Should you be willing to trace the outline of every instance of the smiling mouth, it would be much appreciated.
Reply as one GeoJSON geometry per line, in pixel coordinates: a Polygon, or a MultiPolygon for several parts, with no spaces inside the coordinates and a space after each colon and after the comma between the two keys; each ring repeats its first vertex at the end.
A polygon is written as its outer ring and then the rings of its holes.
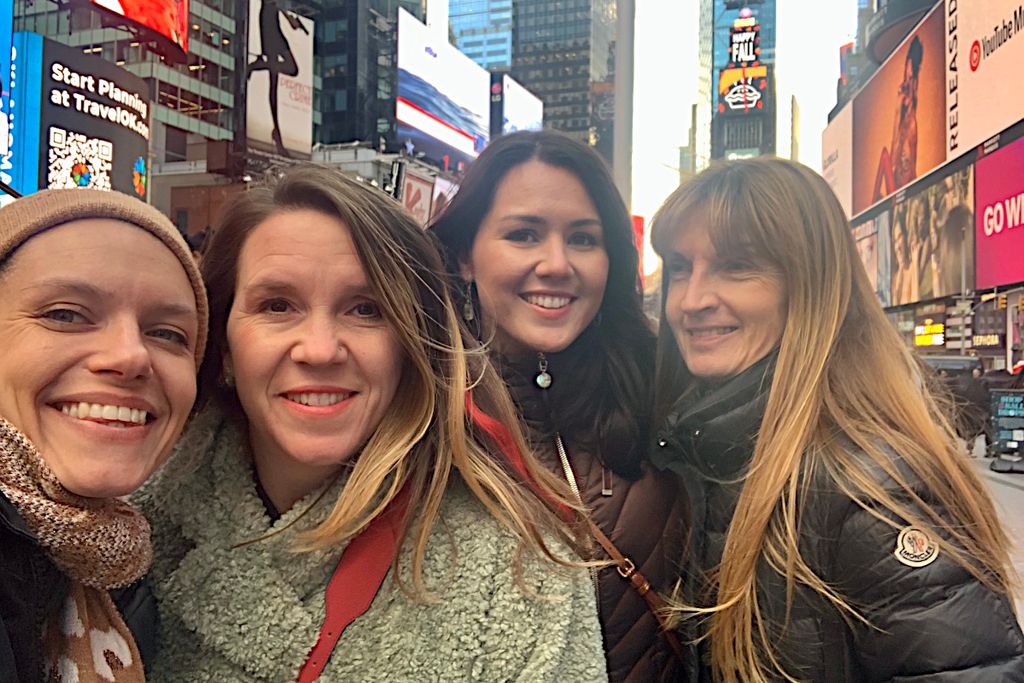
{"type": "Polygon", "coordinates": [[[565,296],[535,295],[522,295],[522,299],[526,302],[544,309],[555,310],[568,306],[573,300],[573,298],[565,296]]]}
{"type": "Polygon", "coordinates": [[[301,405],[317,407],[332,406],[340,403],[354,395],[356,392],[332,393],[306,392],[300,393],[288,393],[284,394],[285,398],[290,401],[301,405]]]}
{"type": "Polygon", "coordinates": [[[146,410],[136,409],[118,405],[82,402],[75,402],[71,403],[61,403],[54,406],[64,414],[75,419],[103,424],[119,428],[126,428],[142,426],[153,419],[146,410]]]}
{"type": "Polygon", "coordinates": [[[723,326],[719,327],[714,327],[695,329],[689,329],[688,333],[695,338],[699,338],[716,336],[728,334],[737,330],[739,328],[732,326],[723,326]]]}

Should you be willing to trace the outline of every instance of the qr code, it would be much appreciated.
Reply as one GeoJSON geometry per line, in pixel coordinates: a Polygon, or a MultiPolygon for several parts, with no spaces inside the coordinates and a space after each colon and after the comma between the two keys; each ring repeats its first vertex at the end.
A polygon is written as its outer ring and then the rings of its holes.
{"type": "Polygon", "coordinates": [[[110,176],[112,167],[113,145],[111,141],[98,138],[92,138],[80,133],[56,127],[50,127],[49,133],[48,169],[47,186],[51,188],[73,188],[86,187],[107,190],[112,189],[110,176]]]}

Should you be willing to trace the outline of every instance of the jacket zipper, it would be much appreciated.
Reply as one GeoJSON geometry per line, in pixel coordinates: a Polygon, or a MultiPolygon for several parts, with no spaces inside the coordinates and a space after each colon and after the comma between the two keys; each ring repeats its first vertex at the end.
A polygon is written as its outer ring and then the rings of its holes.
{"type": "MultiPolygon", "coordinates": [[[[555,443],[562,469],[570,488],[581,507],[586,507],[584,503],[573,471],[571,467],[563,441],[559,433],[555,433],[555,443]]],[[[598,614],[600,617],[601,607],[597,567],[592,567],[589,569],[595,593],[598,614]]]]}

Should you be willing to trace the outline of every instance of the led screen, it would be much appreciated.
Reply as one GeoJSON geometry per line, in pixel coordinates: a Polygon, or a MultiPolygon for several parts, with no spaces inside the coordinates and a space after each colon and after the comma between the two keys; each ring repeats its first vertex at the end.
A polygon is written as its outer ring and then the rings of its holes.
{"type": "Polygon", "coordinates": [[[132,23],[151,31],[184,53],[187,49],[189,10],[189,0],[90,0],[91,4],[125,18],[132,23]]]}
{"type": "Polygon", "coordinates": [[[540,130],[543,125],[543,102],[536,96],[517,81],[504,74],[502,78],[502,88],[503,92],[502,103],[503,107],[501,132],[505,134],[522,130],[540,130]]]}
{"type": "Polygon", "coordinates": [[[1024,282],[1024,139],[1019,139],[993,153],[983,157],[977,161],[976,200],[976,266],[977,288],[982,289],[1024,282]]]}
{"type": "Polygon", "coordinates": [[[477,156],[489,140],[488,127],[490,116],[489,73],[446,42],[443,36],[438,36],[404,10],[400,10],[398,25],[398,88],[396,110],[398,141],[411,156],[422,155],[447,169],[456,169],[477,156]]]}
{"type": "Polygon", "coordinates": [[[15,189],[27,194],[39,189],[85,187],[119,191],[146,199],[148,186],[149,99],[147,86],[144,80],[104,60],[83,54],[80,50],[47,40],[35,34],[19,33],[16,37],[12,72],[16,74],[11,93],[12,110],[21,112],[12,129],[11,162],[15,189]]]}

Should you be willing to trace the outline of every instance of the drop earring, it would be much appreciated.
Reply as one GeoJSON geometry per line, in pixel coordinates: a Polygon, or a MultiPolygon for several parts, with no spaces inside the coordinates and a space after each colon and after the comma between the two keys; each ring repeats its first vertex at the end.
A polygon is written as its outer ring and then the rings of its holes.
{"type": "Polygon", "coordinates": [[[465,283],[464,298],[462,309],[462,318],[468,323],[474,321],[476,317],[473,299],[473,282],[471,281],[465,283]]]}

